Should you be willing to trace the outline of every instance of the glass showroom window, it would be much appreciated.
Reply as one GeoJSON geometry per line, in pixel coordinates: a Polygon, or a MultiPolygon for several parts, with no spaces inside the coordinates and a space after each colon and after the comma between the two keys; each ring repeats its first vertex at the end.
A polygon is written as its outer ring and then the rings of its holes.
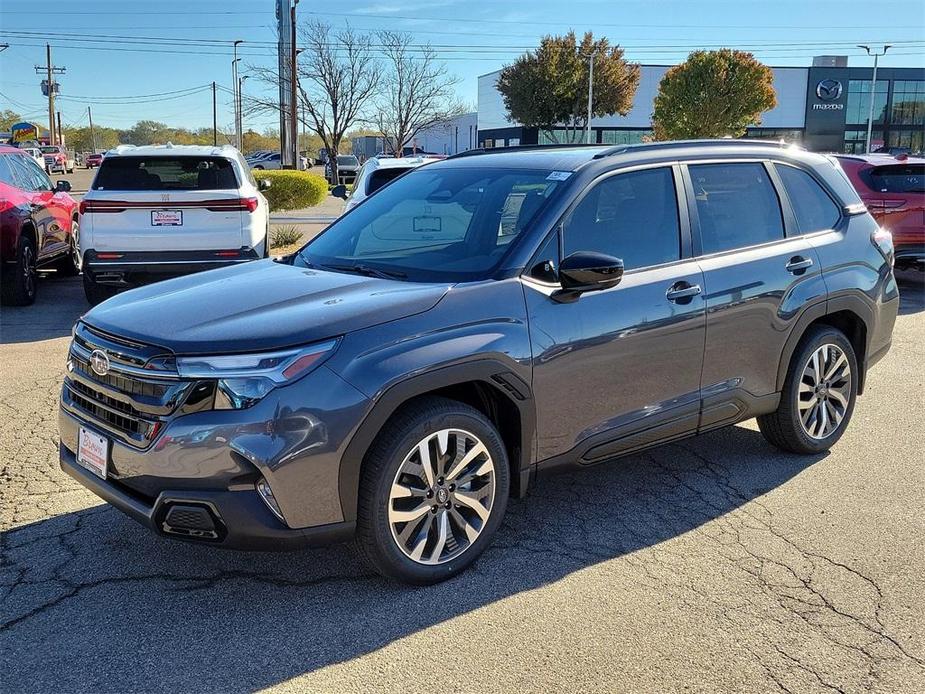
{"type": "Polygon", "coordinates": [[[646,141],[645,138],[651,138],[653,134],[652,129],[646,129],[642,130],[605,130],[601,131],[601,143],[610,145],[633,144],[638,144],[646,141]]]}
{"type": "MultiPolygon", "coordinates": [[[[843,153],[852,154],[862,154],[866,152],[866,130],[862,129],[845,130],[843,153]]],[[[883,130],[873,130],[871,136],[872,142],[883,141],[883,130]]]]}
{"type": "Polygon", "coordinates": [[[891,123],[899,125],[920,125],[925,124],[925,81],[919,80],[894,81],[892,102],[891,123]]]}
{"type": "MultiPolygon", "coordinates": [[[[870,97],[870,80],[849,80],[846,120],[846,124],[866,124],[869,115],[870,97]]],[[[882,123],[886,114],[889,86],[889,82],[885,80],[878,80],[875,89],[873,123],[882,123]]]]}

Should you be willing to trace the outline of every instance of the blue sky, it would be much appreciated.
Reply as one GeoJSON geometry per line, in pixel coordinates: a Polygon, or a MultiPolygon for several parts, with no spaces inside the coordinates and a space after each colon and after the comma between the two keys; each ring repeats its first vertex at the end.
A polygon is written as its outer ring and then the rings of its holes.
{"type": "MultiPolygon", "coordinates": [[[[925,66],[925,2],[896,0],[883,5],[868,1],[829,0],[505,0],[300,0],[299,17],[313,16],[338,26],[348,22],[357,30],[387,29],[412,32],[421,42],[433,43],[451,71],[460,78],[458,97],[475,106],[478,75],[498,69],[538,41],[543,34],[590,30],[626,47],[627,58],[643,63],[670,64],[680,62],[693,48],[726,46],[745,48],[770,65],[809,65],[812,55],[830,53],[850,55],[849,65],[870,65],[870,61],[854,43],[895,44],[880,65],[925,66]]],[[[45,4],[34,0],[1,0],[0,5],[0,42],[11,46],[0,54],[0,108],[10,108],[40,121],[47,108],[33,66],[45,63],[45,40],[52,43],[55,63],[68,69],[60,78],[63,121],[72,125],[86,124],[86,106],[92,104],[94,123],[124,128],[143,118],[192,127],[211,126],[211,93],[194,89],[214,81],[231,88],[231,40],[246,40],[240,52],[251,65],[273,63],[274,0],[58,0],[45,4]],[[153,38],[148,47],[138,45],[141,36],[153,38]]],[[[219,124],[228,126],[232,121],[229,95],[219,96],[219,124]]],[[[258,129],[277,124],[269,114],[245,123],[258,129]]],[[[254,80],[245,90],[261,88],[254,80]]]]}

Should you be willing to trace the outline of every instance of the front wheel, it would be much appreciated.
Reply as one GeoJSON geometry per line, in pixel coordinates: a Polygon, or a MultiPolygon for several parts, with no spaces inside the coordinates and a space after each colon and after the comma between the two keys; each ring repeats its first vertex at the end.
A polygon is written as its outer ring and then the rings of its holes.
{"type": "Polygon", "coordinates": [[[358,519],[358,540],[366,555],[379,572],[393,579],[412,584],[431,584],[451,578],[472,564],[488,546],[504,515],[509,492],[510,476],[506,450],[497,429],[481,412],[460,402],[435,397],[423,399],[405,408],[391,419],[374,443],[365,461],[360,485],[358,519]]]}
{"type": "Polygon", "coordinates": [[[821,325],[813,328],[806,334],[792,357],[778,408],[775,412],[757,418],[759,429],[768,441],[779,448],[793,453],[812,454],[826,451],[839,440],[851,419],[856,399],[859,373],[856,356],[851,343],[841,331],[833,327],[821,325]]]}

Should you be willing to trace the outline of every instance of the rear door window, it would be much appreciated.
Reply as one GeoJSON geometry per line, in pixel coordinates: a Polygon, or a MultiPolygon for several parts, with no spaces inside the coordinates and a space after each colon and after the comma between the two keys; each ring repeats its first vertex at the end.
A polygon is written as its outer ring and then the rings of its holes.
{"type": "Polygon", "coordinates": [[[726,163],[689,165],[689,170],[698,212],[702,253],[709,254],[771,242],[784,238],[784,224],[779,200],[763,163],[726,163]]]}
{"type": "Polygon", "coordinates": [[[239,186],[231,160],[221,157],[200,157],[188,156],[166,157],[117,156],[104,158],[93,184],[93,190],[146,191],[158,191],[233,190],[239,186]]]}
{"type": "Polygon", "coordinates": [[[801,232],[808,233],[830,229],[836,225],[841,215],[839,207],[812,176],[803,170],[787,165],[775,164],[776,169],[782,181],[801,232]]]}
{"type": "Polygon", "coordinates": [[[398,177],[407,172],[411,167],[393,167],[391,168],[377,169],[370,174],[366,188],[366,194],[371,195],[388,183],[398,177]]]}
{"type": "Polygon", "coordinates": [[[885,193],[925,193],[925,164],[896,164],[875,167],[861,172],[862,177],[866,178],[866,182],[875,191],[885,193]]]}

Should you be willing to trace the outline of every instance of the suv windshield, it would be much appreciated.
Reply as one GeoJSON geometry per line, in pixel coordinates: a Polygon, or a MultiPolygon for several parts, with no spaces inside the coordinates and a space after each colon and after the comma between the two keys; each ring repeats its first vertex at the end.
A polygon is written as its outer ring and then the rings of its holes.
{"type": "Polygon", "coordinates": [[[58,146],[42,146],[41,150],[43,154],[50,154],[59,153],[62,149],[58,146]]]}
{"type": "Polygon", "coordinates": [[[337,162],[338,166],[358,166],[359,164],[357,157],[353,156],[337,156],[337,162]]]}
{"type": "Polygon", "coordinates": [[[230,190],[239,186],[230,160],[220,157],[177,156],[170,157],[160,156],[147,157],[136,156],[105,157],[93,184],[93,190],[148,191],[181,190],[230,190]]]}
{"type": "Polygon", "coordinates": [[[543,208],[561,184],[559,180],[548,180],[549,171],[430,167],[407,173],[335,222],[301,251],[296,262],[317,267],[370,274],[383,274],[413,281],[465,281],[483,278],[499,266],[511,242],[543,208]]]}

